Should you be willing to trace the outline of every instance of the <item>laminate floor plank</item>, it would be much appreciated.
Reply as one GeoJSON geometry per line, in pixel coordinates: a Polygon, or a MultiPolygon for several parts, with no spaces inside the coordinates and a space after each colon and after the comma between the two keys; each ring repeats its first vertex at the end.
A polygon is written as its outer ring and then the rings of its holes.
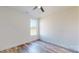
{"type": "Polygon", "coordinates": [[[34,42],[28,45],[29,46],[25,48],[20,52],[27,53],[74,53],[71,51],[66,49],[53,45],[40,41],[35,41],[37,42],[34,42]]]}
{"type": "MultiPolygon", "coordinates": [[[[6,51],[8,50],[1,51],[1,53],[74,53],[74,52],[59,46],[53,44],[47,43],[43,41],[36,41],[29,44],[25,44],[21,49],[21,47],[17,50],[14,49],[14,51],[6,51]],[[17,52],[15,52],[15,51],[16,51],[17,52]]],[[[11,50],[10,48],[9,50],[11,50]]]]}

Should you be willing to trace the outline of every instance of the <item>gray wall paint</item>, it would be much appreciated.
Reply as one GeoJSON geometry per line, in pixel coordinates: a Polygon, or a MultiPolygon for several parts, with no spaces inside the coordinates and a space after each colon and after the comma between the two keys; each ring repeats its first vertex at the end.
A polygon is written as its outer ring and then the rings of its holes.
{"type": "Polygon", "coordinates": [[[62,46],[66,48],[67,48],[79,51],[79,7],[73,7],[62,11],[60,11],[51,15],[45,17],[40,20],[40,33],[41,39],[55,44],[62,46]]]}
{"type": "Polygon", "coordinates": [[[7,7],[0,7],[0,50],[2,50],[16,46],[20,44],[22,44],[29,41],[30,40],[29,31],[29,23],[30,19],[29,21],[30,18],[26,15],[19,12],[13,9],[11,9],[7,7]]]}

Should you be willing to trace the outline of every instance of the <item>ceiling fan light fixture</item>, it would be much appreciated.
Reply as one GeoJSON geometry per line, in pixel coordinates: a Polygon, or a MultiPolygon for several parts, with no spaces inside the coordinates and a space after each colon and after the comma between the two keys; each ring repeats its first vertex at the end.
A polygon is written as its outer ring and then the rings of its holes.
{"type": "Polygon", "coordinates": [[[36,6],[32,9],[34,10],[38,8],[43,12],[45,12],[42,6],[36,6]]]}
{"type": "Polygon", "coordinates": [[[41,6],[38,6],[38,8],[41,8],[41,6]]]}

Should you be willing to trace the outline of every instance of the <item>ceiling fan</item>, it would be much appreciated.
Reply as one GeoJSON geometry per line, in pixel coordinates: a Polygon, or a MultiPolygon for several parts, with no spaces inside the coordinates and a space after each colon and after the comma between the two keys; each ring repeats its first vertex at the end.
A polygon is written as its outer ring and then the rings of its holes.
{"type": "Polygon", "coordinates": [[[32,9],[34,10],[38,8],[39,9],[43,12],[45,12],[43,7],[41,6],[36,6],[32,9]]]}

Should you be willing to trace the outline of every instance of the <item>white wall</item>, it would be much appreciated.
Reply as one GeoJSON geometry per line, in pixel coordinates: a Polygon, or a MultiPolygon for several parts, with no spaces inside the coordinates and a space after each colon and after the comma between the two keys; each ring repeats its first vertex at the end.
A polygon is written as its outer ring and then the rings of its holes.
{"type": "Polygon", "coordinates": [[[73,7],[62,11],[56,12],[58,13],[52,13],[54,14],[45,17],[40,20],[40,31],[41,39],[55,44],[62,46],[66,48],[72,49],[78,51],[79,51],[79,7],[73,7]]]}
{"type": "Polygon", "coordinates": [[[28,16],[17,11],[9,8],[7,7],[0,7],[0,50],[2,50],[16,46],[24,43],[29,41],[29,23],[30,19],[29,21],[30,18],[28,16]]]}

